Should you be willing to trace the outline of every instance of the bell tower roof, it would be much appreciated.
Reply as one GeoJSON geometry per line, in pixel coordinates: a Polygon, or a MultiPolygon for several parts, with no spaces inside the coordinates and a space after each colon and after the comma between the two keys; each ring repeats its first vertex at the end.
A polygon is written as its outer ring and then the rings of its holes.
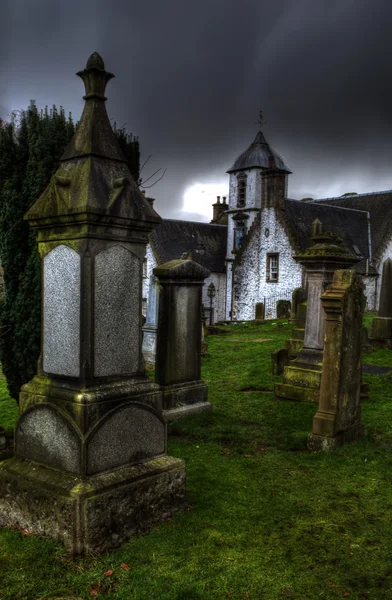
{"type": "Polygon", "coordinates": [[[273,150],[266,140],[261,130],[259,130],[252,144],[242,153],[238,157],[231,168],[226,172],[229,173],[254,168],[259,168],[283,171],[287,173],[291,173],[281,157],[273,150]]]}

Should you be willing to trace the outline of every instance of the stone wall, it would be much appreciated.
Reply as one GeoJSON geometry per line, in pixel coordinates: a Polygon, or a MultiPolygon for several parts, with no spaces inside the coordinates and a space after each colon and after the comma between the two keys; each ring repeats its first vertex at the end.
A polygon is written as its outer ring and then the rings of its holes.
{"type": "Polygon", "coordinates": [[[380,277],[372,276],[364,276],[362,279],[364,286],[364,294],[366,298],[366,306],[365,310],[370,311],[376,310],[377,293],[381,278],[381,274],[380,277]]]}
{"type": "Polygon", "coordinates": [[[215,285],[216,293],[212,303],[213,313],[213,322],[225,320],[225,309],[226,287],[226,273],[211,273],[209,277],[205,281],[202,290],[202,302],[205,308],[208,319],[210,304],[210,300],[207,294],[207,289],[211,282],[215,285]]]}
{"type": "Polygon", "coordinates": [[[286,295],[292,293],[293,289],[302,285],[302,267],[293,258],[295,252],[285,231],[283,226],[277,217],[275,209],[271,208],[267,208],[262,211],[261,222],[260,255],[260,281],[259,296],[261,301],[272,296],[286,295]],[[267,282],[267,253],[279,253],[279,276],[277,282],[267,282]],[[265,229],[269,229],[269,234],[267,238],[265,229]]]}

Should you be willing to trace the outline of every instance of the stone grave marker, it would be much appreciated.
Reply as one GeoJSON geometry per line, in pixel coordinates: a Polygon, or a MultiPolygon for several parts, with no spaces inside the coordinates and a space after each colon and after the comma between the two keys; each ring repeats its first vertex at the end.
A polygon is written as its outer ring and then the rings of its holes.
{"type": "Polygon", "coordinates": [[[307,297],[306,318],[303,346],[295,360],[291,361],[290,365],[285,368],[283,376],[283,383],[275,385],[275,398],[284,399],[315,402],[319,402],[320,384],[323,354],[325,317],[320,298],[332,280],[335,270],[349,267],[359,261],[358,257],[350,252],[344,247],[340,238],[332,233],[324,231],[322,223],[317,218],[312,225],[312,244],[304,253],[294,257],[299,263],[305,266],[306,272],[308,293],[307,297]]]}
{"type": "Polygon", "coordinates": [[[361,385],[361,374],[362,318],[366,300],[363,294],[363,284],[354,270],[337,270],[332,283],[320,299],[326,314],[325,345],[321,379],[319,407],[313,421],[313,431],[308,440],[308,447],[312,450],[330,450],[345,443],[362,437],[364,429],[361,423],[360,393],[361,385]]]}
{"type": "Polygon", "coordinates": [[[113,133],[105,107],[105,87],[113,75],[106,71],[101,57],[96,52],[88,59],[86,68],[78,73],[85,85],[85,107],[75,134],[62,156],[58,170],[41,196],[24,216],[38,234],[38,246],[43,268],[42,308],[42,343],[37,375],[20,389],[20,413],[15,432],[15,457],[0,463],[0,517],[8,526],[18,523],[31,532],[47,535],[62,542],[75,554],[86,552],[101,553],[117,547],[138,531],[146,529],[185,505],[185,461],[167,456],[167,429],[162,413],[162,389],[146,377],[141,349],[142,336],[141,313],[142,265],[150,232],[160,221],[160,217],[139,190],[130,173],[127,161],[113,133]]]}
{"type": "Polygon", "coordinates": [[[176,419],[192,413],[211,410],[211,405],[208,401],[208,389],[201,377],[202,287],[210,272],[192,259],[177,259],[156,267],[153,272],[157,277],[161,288],[159,303],[159,320],[155,372],[155,380],[163,391],[163,411],[166,420],[176,419]]]}

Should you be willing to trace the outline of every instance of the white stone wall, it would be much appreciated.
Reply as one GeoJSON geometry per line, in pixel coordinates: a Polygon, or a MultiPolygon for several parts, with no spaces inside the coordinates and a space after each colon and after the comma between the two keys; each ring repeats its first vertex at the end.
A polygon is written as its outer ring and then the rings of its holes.
{"type": "Polygon", "coordinates": [[[225,308],[226,286],[226,273],[214,273],[213,271],[205,281],[202,291],[202,302],[206,310],[206,315],[209,315],[210,301],[207,292],[208,287],[211,282],[215,285],[216,294],[212,301],[213,315],[213,323],[219,321],[225,320],[225,308]]]}
{"type": "Polygon", "coordinates": [[[260,286],[260,272],[259,259],[260,253],[259,249],[260,243],[260,230],[253,232],[253,234],[242,254],[240,264],[235,267],[234,284],[234,298],[232,312],[233,319],[238,320],[253,320],[255,317],[255,305],[258,300],[258,294],[260,286]]]}
{"type": "MultiPolygon", "coordinates": [[[[235,282],[235,310],[233,309],[233,316],[238,320],[250,320],[255,318],[255,303],[265,301],[276,299],[291,299],[291,292],[302,284],[302,267],[292,258],[295,253],[283,226],[276,217],[275,210],[271,208],[262,209],[260,230],[252,237],[241,258],[241,264],[236,267],[235,282]],[[266,270],[268,253],[279,253],[279,274],[277,282],[267,282],[267,274],[266,270]],[[269,229],[269,237],[265,235],[265,229],[269,229]]],[[[270,317],[275,318],[275,301],[270,317]]]]}
{"type": "Polygon", "coordinates": [[[283,297],[290,294],[297,287],[301,287],[302,283],[302,266],[295,261],[293,257],[295,252],[287,235],[283,226],[276,217],[275,209],[271,208],[267,208],[262,211],[261,224],[260,255],[260,276],[259,301],[262,302],[264,297],[279,296],[283,297]],[[268,253],[279,253],[279,274],[277,282],[267,282],[267,274],[266,270],[268,253]],[[264,231],[269,229],[269,235],[267,238],[264,231]]]}
{"type": "Polygon", "coordinates": [[[152,274],[153,270],[157,265],[157,261],[156,261],[150,244],[147,244],[146,250],[147,266],[147,276],[143,277],[142,284],[142,298],[148,298],[149,285],[150,277],[152,274]]]}
{"type": "MultiPolygon", "coordinates": [[[[247,174],[246,203],[246,208],[261,208],[261,169],[249,169],[241,172],[247,174]]],[[[237,207],[237,177],[239,172],[235,173],[230,173],[229,190],[229,210],[236,209],[237,207]]]]}
{"type": "Polygon", "coordinates": [[[365,310],[370,311],[376,310],[375,308],[376,304],[377,284],[377,277],[373,276],[363,276],[362,279],[364,286],[364,294],[366,298],[366,306],[365,310]]]}
{"type": "Polygon", "coordinates": [[[231,309],[232,287],[232,267],[233,263],[231,261],[226,263],[226,293],[225,320],[231,320],[231,313],[230,315],[231,309]]]}

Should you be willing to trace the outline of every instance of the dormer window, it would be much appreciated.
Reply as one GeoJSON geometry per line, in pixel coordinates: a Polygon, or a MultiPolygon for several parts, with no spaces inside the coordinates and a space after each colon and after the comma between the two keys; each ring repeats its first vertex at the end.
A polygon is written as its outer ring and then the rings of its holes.
{"type": "Polygon", "coordinates": [[[241,173],[237,178],[237,207],[240,208],[245,207],[246,201],[246,196],[247,178],[246,174],[241,173]]]}

